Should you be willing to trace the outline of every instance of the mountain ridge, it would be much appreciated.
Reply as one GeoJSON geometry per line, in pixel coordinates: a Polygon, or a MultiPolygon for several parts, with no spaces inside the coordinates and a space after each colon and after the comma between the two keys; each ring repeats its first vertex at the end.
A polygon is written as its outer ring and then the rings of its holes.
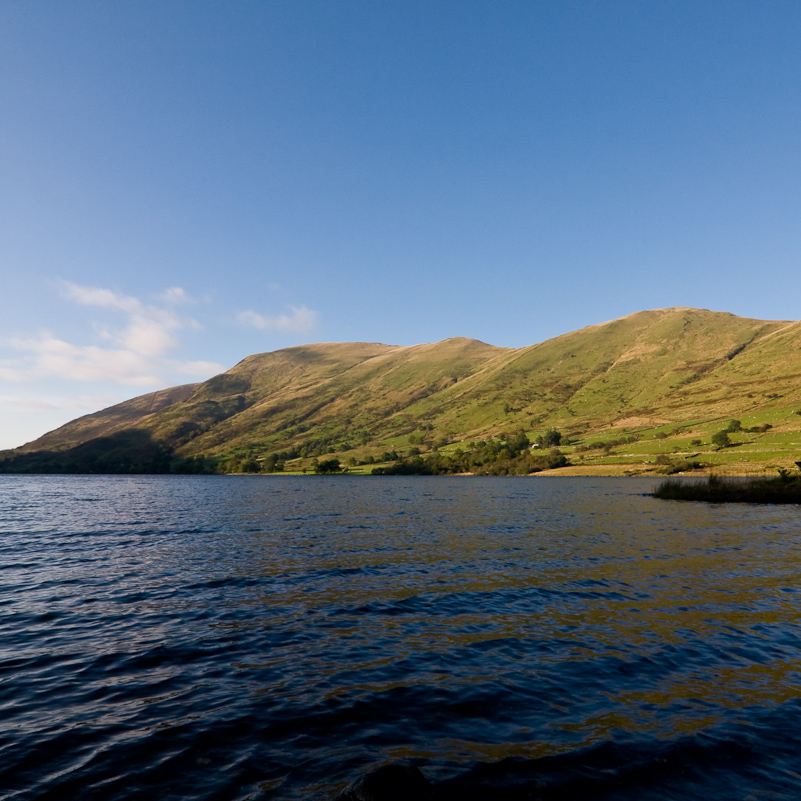
{"type": "Polygon", "coordinates": [[[430,450],[514,430],[535,433],[552,427],[567,430],[575,441],[603,432],[629,431],[637,434],[666,425],[710,424],[728,417],[776,412],[801,401],[801,322],[756,319],[689,307],[671,307],[632,313],[520,348],[504,348],[466,337],[453,337],[434,343],[400,346],[377,343],[312,343],[249,356],[208,381],[149,393],[71,422],[3,455],[7,466],[38,454],[40,464],[54,463],[76,448],[103,450],[102,438],[122,437],[159,450],[163,459],[207,459],[219,464],[279,458],[301,469],[309,466],[310,460],[332,453],[358,462],[403,448],[430,450]]]}

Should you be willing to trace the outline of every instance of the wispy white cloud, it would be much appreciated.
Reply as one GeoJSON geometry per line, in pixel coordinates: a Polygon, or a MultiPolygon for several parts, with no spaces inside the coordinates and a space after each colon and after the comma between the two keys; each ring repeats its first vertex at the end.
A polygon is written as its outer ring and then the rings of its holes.
{"type": "Polygon", "coordinates": [[[158,300],[164,303],[174,305],[194,303],[195,299],[190,296],[182,287],[172,287],[156,296],[158,300]]]}
{"type": "Polygon", "coordinates": [[[237,316],[237,321],[242,325],[263,330],[271,330],[297,334],[310,332],[316,327],[318,316],[317,312],[308,308],[304,305],[299,307],[290,306],[290,314],[283,314],[272,316],[265,316],[251,310],[240,312],[237,316]]]}
{"type": "Polygon", "coordinates": [[[138,299],[108,290],[104,288],[80,286],[62,279],[59,283],[62,288],[63,296],[84,305],[106,308],[114,308],[131,313],[136,313],[142,309],[142,305],[138,299]]]}
{"type": "MultiPolygon", "coordinates": [[[[80,286],[66,281],[61,281],[63,296],[84,305],[123,311],[128,315],[128,324],[120,330],[102,330],[101,335],[127,350],[146,356],[163,356],[176,348],[178,344],[173,332],[195,321],[184,321],[170,309],[152,305],[145,305],[136,298],[118,293],[104,288],[80,286]]],[[[175,287],[166,291],[171,303],[187,296],[183,289],[175,287]]]]}
{"type": "MultiPolygon", "coordinates": [[[[225,369],[222,365],[209,362],[176,360],[167,357],[181,345],[176,335],[181,329],[198,326],[196,321],[182,317],[163,305],[144,304],[139,299],[99,287],[87,287],[64,281],[59,283],[63,297],[83,305],[119,312],[124,316],[119,328],[97,328],[100,339],[108,341],[110,346],[74,344],[63,340],[46,330],[33,337],[5,339],[5,343],[21,354],[21,358],[0,363],[0,379],[16,382],[53,378],[59,378],[91,382],[108,382],[143,387],[162,386],[171,374],[205,377],[225,369]]],[[[189,297],[180,287],[173,287],[161,296],[164,304],[186,303],[189,297]]]]}
{"type": "Polygon", "coordinates": [[[153,310],[149,313],[133,315],[125,329],[120,333],[119,342],[135,353],[153,356],[160,356],[165,355],[175,349],[179,344],[177,339],[172,332],[185,326],[177,317],[167,312],[153,310]]]}
{"type": "Polygon", "coordinates": [[[9,380],[23,381],[54,377],[84,381],[106,381],[144,387],[159,384],[162,380],[158,373],[153,359],[132,350],[75,345],[54,337],[50,332],[42,332],[37,337],[25,339],[15,338],[6,341],[18,351],[32,354],[27,364],[23,369],[10,370],[0,367],[0,376],[9,380]]]}

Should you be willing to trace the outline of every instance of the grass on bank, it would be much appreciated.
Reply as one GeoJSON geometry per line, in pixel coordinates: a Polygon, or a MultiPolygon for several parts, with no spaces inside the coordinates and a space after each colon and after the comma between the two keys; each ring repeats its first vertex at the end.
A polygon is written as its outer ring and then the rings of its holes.
{"type": "Polygon", "coordinates": [[[715,417],[651,426],[593,428],[584,421],[560,429],[534,425],[468,437],[423,423],[401,435],[370,440],[371,433],[359,431],[347,441],[321,439],[313,449],[298,447],[279,450],[271,438],[233,449],[216,458],[181,457],[153,440],[145,431],[123,432],[61,452],[40,452],[4,459],[0,453],[0,472],[286,473],[299,475],[312,473],[389,474],[397,473],[526,475],[542,471],[562,475],[669,475],[674,474],[761,475],[792,467],[801,454],[801,410],[797,404],[737,418],[715,417]],[[718,439],[723,431],[728,439],[718,439]]]}
{"type": "MultiPolygon", "coordinates": [[[[558,447],[561,463],[539,464],[551,448],[540,448],[521,460],[522,448],[508,448],[502,459],[490,468],[486,455],[477,460],[472,457],[489,447],[497,452],[511,434],[498,433],[483,437],[457,438],[451,432],[432,430],[427,426],[403,435],[360,444],[326,446],[314,457],[292,452],[270,452],[269,446],[242,449],[221,460],[221,472],[273,472],[318,473],[317,463],[338,458],[343,473],[359,474],[405,472],[410,470],[431,473],[504,471],[523,474],[556,468],[559,474],[585,474],[668,475],[680,473],[735,475],[764,474],[791,467],[801,452],[801,419],[794,408],[773,410],[771,414],[744,416],[741,421],[725,418],[702,419],[653,427],[589,429],[577,426],[563,429],[558,447]],[[728,444],[721,446],[712,441],[722,431],[727,431],[728,444]]],[[[524,430],[531,444],[549,432],[545,427],[531,427],[524,430]]]]}
{"type": "Polygon", "coordinates": [[[705,480],[690,480],[668,479],[660,484],[653,493],[654,497],[665,500],[685,500],[721,503],[801,504],[801,474],[791,475],[788,469],[780,469],[777,477],[734,478],[711,475],[705,480]]]}

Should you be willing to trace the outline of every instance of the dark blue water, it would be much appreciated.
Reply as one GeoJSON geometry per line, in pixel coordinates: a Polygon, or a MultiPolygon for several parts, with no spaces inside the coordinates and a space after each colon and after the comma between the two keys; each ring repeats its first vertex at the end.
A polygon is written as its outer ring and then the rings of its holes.
{"type": "Polygon", "coordinates": [[[411,760],[443,799],[797,799],[801,793],[801,511],[794,507],[711,506],[653,500],[645,480],[538,478],[47,477],[5,476],[0,478],[0,797],[12,799],[328,799],[369,768],[391,761],[411,760]]]}

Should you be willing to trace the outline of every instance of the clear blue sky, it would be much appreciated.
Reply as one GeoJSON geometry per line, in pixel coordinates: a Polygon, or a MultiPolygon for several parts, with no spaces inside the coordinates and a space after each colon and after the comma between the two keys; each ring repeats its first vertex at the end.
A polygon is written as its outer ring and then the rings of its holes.
{"type": "Polygon", "coordinates": [[[0,447],[17,446],[74,417],[157,388],[204,379],[250,354],[313,341],[375,341],[407,345],[462,335],[505,346],[521,346],[638,310],[681,304],[767,319],[798,319],[801,222],[801,3],[718,1],[403,2],[139,0],[135,2],[7,0],[0,5],[0,447]]]}

